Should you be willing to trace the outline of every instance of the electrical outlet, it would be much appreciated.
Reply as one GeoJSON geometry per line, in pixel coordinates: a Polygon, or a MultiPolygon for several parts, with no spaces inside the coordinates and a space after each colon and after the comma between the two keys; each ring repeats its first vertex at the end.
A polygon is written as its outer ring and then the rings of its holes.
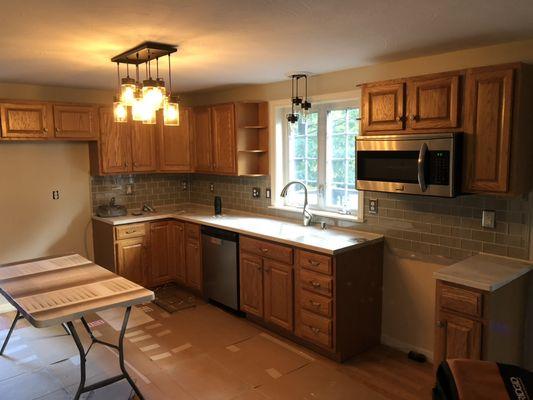
{"type": "Polygon", "coordinates": [[[214,192],[214,183],[210,183],[209,186],[210,192],[214,192]]]}
{"type": "Polygon", "coordinates": [[[53,190],[52,193],[52,199],[54,200],[58,200],[60,198],[60,194],[59,190],[53,190]]]}
{"type": "Polygon", "coordinates": [[[485,228],[494,229],[495,227],[495,211],[493,210],[483,210],[482,213],[482,227],[485,228]]]}
{"type": "Polygon", "coordinates": [[[259,198],[260,196],[260,188],[255,187],[253,188],[252,189],[252,197],[255,198],[259,198]]]}
{"type": "Polygon", "coordinates": [[[133,193],[133,185],[131,184],[127,184],[126,187],[126,195],[132,195],[133,193]]]}
{"type": "Polygon", "coordinates": [[[181,182],[181,186],[182,190],[187,190],[188,188],[188,182],[186,180],[182,180],[181,182]]]}
{"type": "Polygon", "coordinates": [[[369,214],[377,214],[378,212],[378,199],[370,199],[369,202],[369,214]]]}
{"type": "Polygon", "coordinates": [[[266,188],[265,191],[265,198],[270,199],[271,197],[271,188],[266,188]]]}

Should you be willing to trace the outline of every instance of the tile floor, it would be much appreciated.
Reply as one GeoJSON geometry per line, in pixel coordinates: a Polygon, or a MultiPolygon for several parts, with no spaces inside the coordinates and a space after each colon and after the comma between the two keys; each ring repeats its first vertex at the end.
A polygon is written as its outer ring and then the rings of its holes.
{"type": "MultiPolygon", "coordinates": [[[[200,303],[197,307],[169,314],[152,304],[136,308],[130,320],[125,341],[128,370],[147,399],[219,400],[312,399],[377,399],[431,399],[432,365],[412,363],[401,353],[385,347],[378,347],[342,364],[335,363],[289,341],[278,337],[243,319],[236,317],[208,304],[200,303]]],[[[4,357],[0,357],[0,398],[22,400],[26,399],[59,400],[72,398],[79,381],[79,359],[73,340],[59,327],[48,329],[36,329],[21,321],[10,342],[4,357]]],[[[88,355],[87,384],[119,373],[116,352],[96,344],[88,355]]],[[[90,317],[95,334],[104,340],[115,341],[123,308],[90,317]]],[[[127,382],[122,381],[111,386],[84,395],[83,399],[128,399],[132,392],[127,382]]],[[[4,338],[14,313],[0,314],[0,339],[4,338]]],[[[86,348],[89,343],[88,336],[79,324],[75,324],[86,348]]]]}

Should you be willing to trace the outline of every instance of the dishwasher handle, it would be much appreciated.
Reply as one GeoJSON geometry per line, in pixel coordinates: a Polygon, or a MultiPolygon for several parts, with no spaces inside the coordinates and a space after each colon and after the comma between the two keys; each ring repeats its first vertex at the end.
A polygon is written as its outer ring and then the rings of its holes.
{"type": "Polygon", "coordinates": [[[234,242],[238,242],[239,240],[239,234],[234,232],[221,229],[202,225],[201,227],[201,231],[202,235],[210,236],[213,237],[228,241],[234,242]]]}

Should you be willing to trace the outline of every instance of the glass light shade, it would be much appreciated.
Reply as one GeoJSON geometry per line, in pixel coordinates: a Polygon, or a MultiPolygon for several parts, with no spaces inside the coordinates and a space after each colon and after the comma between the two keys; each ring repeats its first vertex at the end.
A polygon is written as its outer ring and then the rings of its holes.
{"type": "Polygon", "coordinates": [[[146,121],[151,119],[153,114],[155,114],[155,111],[152,106],[145,101],[143,97],[137,97],[134,102],[132,106],[132,119],[135,121],[146,121]]]}
{"type": "Polygon", "coordinates": [[[165,96],[164,95],[160,88],[155,81],[146,80],[143,85],[142,92],[142,96],[145,102],[150,105],[156,110],[161,109],[163,105],[165,96]]]}
{"type": "Polygon", "coordinates": [[[157,119],[156,114],[156,110],[154,109],[150,110],[146,110],[145,118],[142,120],[142,124],[144,124],[151,125],[156,124],[157,119]]]}
{"type": "Polygon", "coordinates": [[[135,84],[133,83],[122,83],[121,86],[121,94],[120,99],[123,104],[127,106],[132,106],[135,101],[136,89],[137,89],[135,84]]]}
{"type": "Polygon", "coordinates": [[[128,116],[127,108],[122,102],[118,101],[113,103],[113,107],[114,119],[115,122],[127,122],[127,114],[128,116]]]}
{"type": "Polygon", "coordinates": [[[179,126],[180,122],[179,107],[179,103],[174,103],[166,101],[164,107],[163,113],[164,119],[164,125],[169,126],[179,126]]]}

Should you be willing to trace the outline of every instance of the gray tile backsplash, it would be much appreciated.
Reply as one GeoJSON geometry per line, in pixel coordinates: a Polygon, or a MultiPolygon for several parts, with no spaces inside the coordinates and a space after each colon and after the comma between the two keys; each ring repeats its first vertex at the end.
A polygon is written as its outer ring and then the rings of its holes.
{"type": "MultiPolygon", "coordinates": [[[[453,199],[365,192],[364,223],[320,218],[331,225],[380,233],[384,235],[389,246],[428,255],[434,255],[461,259],[476,253],[482,252],[524,259],[529,258],[529,204],[527,198],[509,198],[474,195],[465,195],[453,199]],[[481,228],[482,209],[496,210],[496,229],[481,228]],[[379,199],[378,215],[368,214],[369,199],[379,199]]],[[[270,187],[270,179],[266,177],[257,178],[188,174],[175,175],[151,174],[92,178],[93,208],[115,196],[118,204],[123,204],[130,208],[139,208],[144,201],[156,206],[170,205],[188,201],[209,205],[213,205],[213,196],[222,196],[223,207],[277,216],[299,220],[299,215],[268,208],[271,199],[265,199],[265,189],[270,187]],[[261,197],[257,199],[252,198],[252,187],[261,188],[261,197]],[[126,184],[133,184],[133,195],[125,195],[126,184]],[[181,187],[181,180],[187,180],[189,189],[184,192],[181,187]],[[210,183],[214,184],[214,192],[210,191],[210,183]]]]}

